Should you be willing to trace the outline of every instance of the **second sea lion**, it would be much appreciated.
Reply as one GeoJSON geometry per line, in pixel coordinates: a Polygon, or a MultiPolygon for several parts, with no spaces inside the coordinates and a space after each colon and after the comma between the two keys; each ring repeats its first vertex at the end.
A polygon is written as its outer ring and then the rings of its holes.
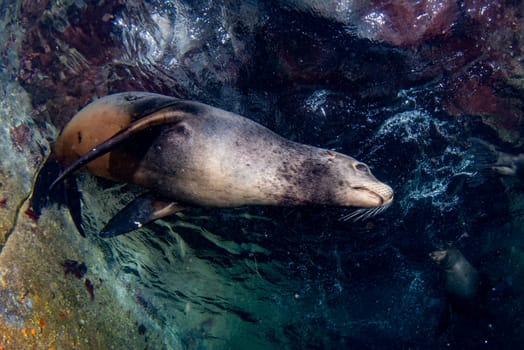
{"type": "Polygon", "coordinates": [[[60,161],[69,166],[55,182],[55,184],[74,171],[84,166],[95,175],[113,180],[133,183],[148,189],[165,198],[158,203],[151,194],[144,196],[127,208],[126,216],[137,208],[142,213],[139,220],[133,219],[131,227],[126,227],[118,220],[117,229],[106,232],[104,236],[113,236],[138,227],[147,222],[180,210],[187,205],[218,207],[231,207],[247,205],[264,205],[287,206],[310,205],[354,206],[366,208],[384,208],[391,204],[394,190],[373,176],[367,165],[340,153],[287,140],[259,124],[242,116],[197,102],[144,92],[127,92],[112,95],[96,100],[82,109],[66,126],[56,141],[55,154],[60,161]]]}
{"type": "Polygon", "coordinates": [[[430,256],[435,263],[444,270],[445,289],[447,296],[454,300],[463,302],[466,301],[470,301],[476,297],[479,289],[479,273],[469,262],[457,248],[450,247],[444,250],[438,250],[430,253],[430,256]]]}
{"type": "Polygon", "coordinates": [[[468,141],[469,141],[471,145],[469,153],[474,162],[474,166],[479,170],[488,170],[496,174],[507,176],[514,176],[521,179],[524,179],[524,153],[515,154],[507,153],[500,150],[494,145],[480,139],[471,137],[468,141]]]}

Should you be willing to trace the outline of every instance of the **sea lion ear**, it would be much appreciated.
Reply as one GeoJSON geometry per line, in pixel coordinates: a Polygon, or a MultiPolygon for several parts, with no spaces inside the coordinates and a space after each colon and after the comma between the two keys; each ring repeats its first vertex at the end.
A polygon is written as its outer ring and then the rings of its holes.
{"type": "Polygon", "coordinates": [[[146,193],[136,198],[113,217],[100,232],[100,236],[105,238],[117,236],[137,229],[148,223],[173,214],[185,209],[181,206],[173,201],[158,199],[150,193],[146,193]]]}
{"type": "Polygon", "coordinates": [[[128,92],[105,96],[108,100],[114,99],[114,103],[122,106],[121,108],[128,111],[131,116],[133,122],[149,116],[156,112],[171,106],[179,104],[182,100],[174,97],[162,95],[154,93],[140,92],[128,92]]]}

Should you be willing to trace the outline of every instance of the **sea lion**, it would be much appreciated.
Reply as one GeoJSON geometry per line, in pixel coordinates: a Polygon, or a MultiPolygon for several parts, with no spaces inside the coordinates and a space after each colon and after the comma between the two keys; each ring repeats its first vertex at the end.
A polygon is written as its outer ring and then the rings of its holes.
{"type": "Polygon", "coordinates": [[[514,154],[506,153],[499,150],[496,146],[477,138],[473,138],[473,137],[468,140],[471,145],[469,152],[473,159],[474,163],[474,167],[481,171],[484,170],[488,170],[499,175],[510,176],[514,176],[524,180],[524,153],[514,154]]]}
{"type": "Polygon", "coordinates": [[[54,185],[84,165],[90,173],[108,179],[133,183],[164,197],[164,201],[156,202],[151,195],[146,195],[126,209],[126,217],[137,207],[142,214],[140,220],[133,220],[131,227],[120,227],[113,232],[106,231],[104,236],[113,236],[138,227],[147,222],[183,209],[187,205],[218,207],[233,207],[247,205],[264,205],[287,206],[310,205],[354,206],[366,208],[385,208],[393,202],[393,190],[373,176],[367,165],[340,153],[290,141],[276,134],[258,123],[233,113],[197,102],[144,92],[125,92],[101,98],[82,108],[65,127],[56,142],[54,150],[57,158],[69,167],[54,181],[54,185]]]}
{"type": "MultiPolygon", "coordinates": [[[[459,249],[452,247],[430,253],[431,259],[443,270],[446,299],[446,305],[435,334],[441,336],[448,330],[452,334],[451,339],[455,338],[454,343],[458,340],[466,340],[463,334],[477,334],[477,337],[470,337],[474,342],[478,341],[477,345],[488,343],[494,348],[498,348],[495,335],[499,333],[515,322],[506,308],[502,306],[514,297],[511,288],[504,279],[497,276],[495,280],[489,277],[482,269],[478,269],[469,262],[459,249]]],[[[491,265],[495,262],[491,261],[487,265],[491,265]]]]}
{"type": "Polygon", "coordinates": [[[479,287],[479,273],[469,262],[457,248],[453,247],[450,247],[444,250],[438,250],[431,253],[430,254],[431,259],[444,271],[445,287],[446,295],[453,300],[459,302],[471,301],[476,297],[479,287]]]}

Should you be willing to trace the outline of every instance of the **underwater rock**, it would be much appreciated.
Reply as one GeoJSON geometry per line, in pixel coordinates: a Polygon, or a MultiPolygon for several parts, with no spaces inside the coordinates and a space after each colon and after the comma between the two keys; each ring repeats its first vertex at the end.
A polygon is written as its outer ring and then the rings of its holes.
{"type": "Polygon", "coordinates": [[[396,1],[385,0],[373,2],[359,1],[356,6],[359,19],[357,32],[361,36],[369,39],[387,42],[397,46],[406,47],[413,47],[434,38],[445,37],[452,29],[459,14],[459,10],[457,2],[453,0],[433,1],[396,1]]]}
{"type": "MultiPolygon", "coordinates": [[[[97,267],[92,276],[103,276],[103,268],[95,261],[99,258],[79,235],[71,235],[71,224],[64,217],[52,211],[45,211],[38,223],[27,217],[19,218],[15,227],[0,255],[0,338],[0,345],[6,349],[41,348],[66,348],[71,346],[81,349],[86,349],[110,346],[145,346],[145,337],[127,331],[135,327],[134,318],[126,307],[115,307],[119,302],[115,297],[115,291],[108,285],[101,284],[97,289],[96,305],[87,301],[91,299],[81,282],[77,283],[62,272],[60,261],[73,254],[82,254],[83,258],[92,260],[97,267]],[[93,255],[88,258],[87,251],[92,251],[93,255]],[[109,327],[111,332],[103,332],[109,327]]],[[[25,202],[23,209],[27,206],[25,202]]]]}
{"type": "Polygon", "coordinates": [[[283,6],[287,6],[300,11],[305,11],[317,16],[324,17],[342,23],[361,37],[373,41],[380,41],[403,47],[412,47],[435,37],[444,36],[450,32],[459,14],[459,7],[456,1],[452,0],[432,1],[419,1],[407,0],[397,1],[385,0],[369,2],[360,0],[354,1],[326,1],[304,0],[280,1],[283,6]]]}
{"type": "Polygon", "coordinates": [[[154,2],[122,4],[104,1],[89,5],[71,4],[67,9],[50,2],[37,5],[29,1],[22,3],[22,20],[28,27],[22,40],[20,55],[22,85],[31,93],[34,108],[48,111],[55,125],[61,127],[74,112],[94,95],[101,97],[111,92],[135,90],[153,91],[186,98],[193,97],[210,103],[222,100],[221,107],[228,109],[227,97],[240,98],[237,86],[247,89],[259,88],[285,90],[287,86],[323,84],[362,98],[394,100],[400,90],[430,84],[435,87],[434,105],[452,115],[479,115],[483,122],[496,130],[503,141],[517,143],[522,125],[521,104],[522,51],[518,45],[522,31],[521,8],[516,4],[499,1],[466,1],[459,6],[454,0],[436,1],[322,2],[296,1],[280,1],[281,8],[267,9],[260,3],[231,2],[222,6],[218,18],[205,17],[209,4],[196,9],[182,4],[154,8],[154,2]],[[207,91],[226,98],[211,98],[207,91]],[[194,23],[190,21],[193,16],[200,20],[194,23]],[[219,64],[213,57],[221,57],[219,64]]]}
{"type": "Polygon", "coordinates": [[[229,6],[220,5],[221,15],[216,17],[206,17],[211,5],[194,8],[181,2],[159,6],[153,2],[141,2],[89,1],[85,3],[73,2],[66,7],[51,1],[47,2],[45,11],[38,13],[30,0],[21,5],[21,20],[26,26],[20,49],[20,82],[32,96],[32,104],[50,118],[54,125],[61,128],[76,111],[94,96],[102,97],[109,93],[133,90],[158,92],[176,96],[197,96],[202,88],[223,89],[228,93],[227,86],[235,82],[240,73],[240,66],[251,58],[245,53],[250,44],[246,39],[260,17],[257,3],[238,2],[229,6]],[[215,61],[215,57],[221,57],[222,61],[215,61]],[[193,17],[199,18],[195,23],[193,17]],[[242,41],[237,37],[243,35],[242,41]]]}
{"type": "Polygon", "coordinates": [[[43,138],[29,114],[29,108],[28,97],[24,90],[11,83],[7,83],[0,92],[0,122],[4,127],[0,129],[0,151],[3,155],[0,159],[0,251],[14,227],[18,216],[25,215],[21,210],[22,204],[29,195],[31,190],[33,177],[44,157],[44,153],[49,146],[43,138]]]}
{"type": "Polygon", "coordinates": [[[4,12],[5,18],[1,19],[2,35],[5,39],[0,52],[1,65],[0,76],[1,83],[0,92],[0,122],[2,126],[0,130],[0,151],[2,155],[0,159],[0,253],[19,217],[32,214],[21,211],[22,204],[30,194],[35,173],[39,168],[49,148],[47,137],[54,137],[53,128],[38,124],[32,117],[31,102],[30,97],[24,89],[20,87],[17,81],[19,66],[17,51],[20,38],[19,24],[14,20],[17,16],[15,7],[7,7],[4,12]]]}
{"type": "Polygon", "coordinates": [[[115,57],[118,46],[114,45],[112,33],[112,22],[107,20],[107,16],[116,13],[122,6],[112,1],[103,1],[93,6],[72,3],[66,6],[50,1],[42,2],[22,1],[19,18],[25,29],[19,50],[20,69],[19,76],[21,83],[31,96],[33,106],[40,111],[40,119],[47,115],[55,126],[61,127],[69,116],[89,100],[90,96],[108,93],[106,85],[111,73],[111,62],[115,57]]]}
{"type": "MultiPolygon", "coordinates": [[[[351,35],[377,42],[390,44],[405,49],[400,52],[417,57],[406,61],[400,81],[409,81],[418,76],[425,77],[434,84],[442,108],[451,115],[458,116],[480,115],[484,123],[497,131],[501,140],[519,145],[520,130],[523,124],[521,108],[522,104],[523,75],[522,58],[522,8],[520,2],[477,0],[458,2],[450,0],[434,1],[342,1],[324,2],[308,0],[281,1],[282,6],[343,24],[342,30],[351,35]]],[[[398,67],[390,73],[398,72],[398,67]]]]}

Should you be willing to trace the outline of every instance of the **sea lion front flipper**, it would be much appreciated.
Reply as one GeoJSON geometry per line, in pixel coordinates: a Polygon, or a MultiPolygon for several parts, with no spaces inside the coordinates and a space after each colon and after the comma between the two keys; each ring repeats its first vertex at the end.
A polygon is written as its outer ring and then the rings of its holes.
{"type": "Polygon", "coordinates": [[[159,199],[150,193],[146,193],[136,198],[113,217],[100,232],[100,236],[105,238],[109,237],[113,237],[135,230],[146,224],[161,218],[168,216],[185,209],[184,207],[173,201],[159,199]]]}
{"type": "Polygon", "coordinates": [[[137,120],[131,123],[126,127],[108,139],[95,146],[78,158],[63,171],[50,186],[51,189],[72,173],[94,160],[110,152],[127,141],[133,136],[141,132],[161,125],[170,124],[174,124],[181,121],[184,117],[191,117],[190,111],[176,108],[175,103],[186,104],[188,103],[184,101],[174,101],[172,105],[153,112],[151,114],[142,116],[137,120]]]}

